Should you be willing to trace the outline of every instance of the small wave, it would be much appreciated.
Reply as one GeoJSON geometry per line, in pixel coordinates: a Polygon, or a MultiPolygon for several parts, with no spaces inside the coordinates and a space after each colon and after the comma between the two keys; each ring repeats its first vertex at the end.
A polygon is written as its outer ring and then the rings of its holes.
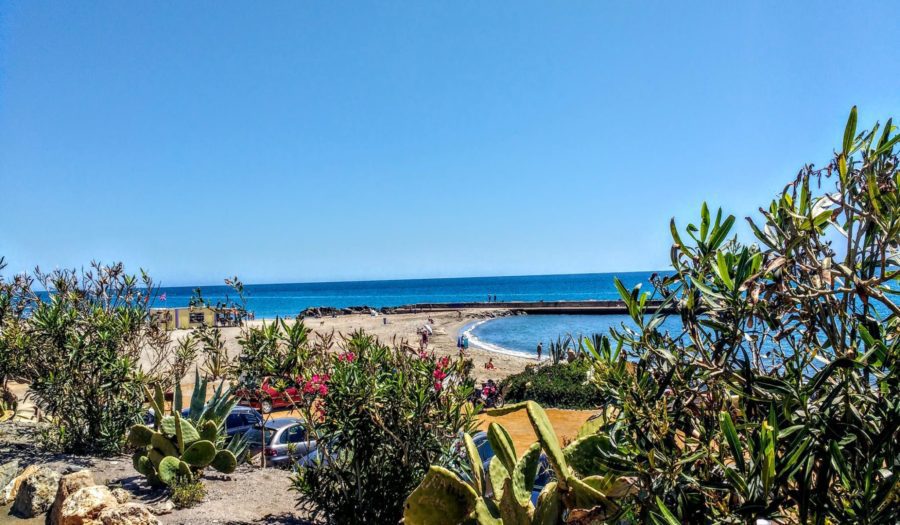
{"type": "Polygon", "coordinates": [[[513,350],[491,343],[485,342],[479,339],[473,332],[475,328],[494,319],[484,319],[466,326],[463,330],[461,334],[467,337],[471,345],[487,351],[535,360],[537,360],[536,354],[513,350]]]}

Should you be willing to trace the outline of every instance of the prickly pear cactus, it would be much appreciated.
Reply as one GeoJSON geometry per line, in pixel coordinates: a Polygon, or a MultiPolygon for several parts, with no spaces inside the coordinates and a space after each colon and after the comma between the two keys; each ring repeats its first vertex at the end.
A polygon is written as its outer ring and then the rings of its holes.
{"type": "MultiPolygon", "coordinates": [[[[233,452],[221,447],[220,428],[215,420],[204,420],[199,423],[199,430],[191,420],[182,418],[180,414],[180,403],[174,403],[170,414],[164,415],[164,398],[160,387],[156,386],[153,395],[147,390],[147,396],[156,415],[154,428],[139,424],[132,427],[128,436],[129,443],[137,449],[133,457],[133,466],[138,472],[146,477],[151,485],[157,486],[172,485],[180,480],[191,480],[202,474],[205,468],[210,467],[227,474],[233,472],[237,465],[237,460],[233,452]]],[[[180,401],[181,396],[180,387],[176,387],[176,399],[180,401]]]]}
{"type": "Polygon", "coordinates": [[[579,477],[582,472],[600,470],[592,455],[599,448],[596,439],[584,439],[563,450],[543,409],[532,401],[490,411],[493,416],[526,409],[538,440],[519,458],[513,443],[505,428],[495,423],[489,425],[487,435],[495,455],[491,460],[486,473],[471,436],[464,436],[465,448],[471,468],[468,481],[441,467],[432,467],[421,484],[407,499],[403,522],[408,525],[422,525],[458,523],[481,525],[562,525],[565,515],[567,520],[578,517],[579,523],[602,523],[615,518],[620,509],[611,499],[628,493],[621,479],[615,480],[614,475],[579,477]],[[537,505],[532,504],[532,491],[543,451],[553,470],[555,480],[545,485],[537,499],[537,505]]]}

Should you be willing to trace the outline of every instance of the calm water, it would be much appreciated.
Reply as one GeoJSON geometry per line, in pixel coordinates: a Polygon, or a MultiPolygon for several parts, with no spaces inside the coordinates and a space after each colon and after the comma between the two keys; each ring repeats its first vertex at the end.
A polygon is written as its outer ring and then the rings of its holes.
{"type": "MultiPolygon", "coordinates": [[[[610,328],[619,327],[623,324],[634,326],[627,315],[530,315],[506,317],[476,322],[466,326],[462,331],[469,337],[470,345],[493,351],[535,356],[538,342],[543,343],[544,354],[546,358],[550,342],[571,335],[576,338],[583,336],[589,336],[595,333],[608,333],[610,328]]],[[[672,317],[661,324],[661,329],[676,333],[681,325],[677,317],[672,317]]]]}
{"type": "MultiPolygon", "coordinates": [[[[497,296],[498,301],[531,300],[614,300],[619,298],[613,283],[613,277],[618,276],[628,287],[641,283],[649,290],[648,279],[652,272],[532,276],[431,279],[317,283],[245,285],[249,309],[255,313],[256,318],[272,318],[276,316],[293,316],[308,307],[319,306],[341,307],[358,306],[380,307],[432,302],[471,302],[486,301],[488,294],[497,296]]],[[[170,287],[161,289],[154,306],[159,307],[187,306],[194,287],[170,287]]],[[[225,286],[201,286],[203,297],[213,303],[235,295],[225,286]]]]}

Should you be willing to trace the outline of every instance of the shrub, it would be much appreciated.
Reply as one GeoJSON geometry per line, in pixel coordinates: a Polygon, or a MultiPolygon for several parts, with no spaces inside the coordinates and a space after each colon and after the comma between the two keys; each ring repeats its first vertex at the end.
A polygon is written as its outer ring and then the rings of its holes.
{"type": "MultiPolygon", "coordinates": [[[[25,275],[18,275],[8,280],[0,274],[0,405],[5,410],[15,410],[18,401],[8,387],[8,381],[22,379],[22,374],[21,361],[25,357],[22,351],[22,341],[23,319],[36,298],[31,289],[32,279],[25,275]]],[[[5,259],[0,256],[0,273],[6,268],[5,259]]]]}
{"type": "Polygon", "coordinates": [[[302,494],[300,504],[332,523],[398,523],[405,498],[420,481],[432,463],[447,464],[457,457],[453,451],[462,431],[469,430],[474,423],[466,408],[466,400],[472,391],[472,380],[465,374],[466,362],[417,353],[406,344],[393,347],[382,344],[374,337],[357,331],[341,344],[341,352],[323,357],[318,367],[306,370],[303,389],[306,394],[305,409],[310,433],[318,441],[320,462],[312,467],[299,469],[294,478],[294,488],[302,494]]]}
{"type": "Polygon", "coordinates": [[[205,499],[207,492],[204,483],[200,480],[192,480],[187,479],[183,480],[179,480],[170,488],[171,500],[176,509],[190,508],[200,503],[205,499]]]}
{"type": "Polygon", "coordinates": [[[671,222],[673,275],[652,282],[664,305],[651,312],[644,307],[652,295],[617,284],[635,328],[627,325],[583,346],[594,361],[595,382],[607,404],[602,416],[585,425],[578,440],[561,453],[549,435],[549,424],[529,405],[529,415],[557,476],[556,496],[535,508],[520,504],[521,511],[494,510],[457,476],[435,468],[410,497],[406,523],[541,523],[622,521],[661,524],[690,523],[897,523],[900,518],[897,473],[900,469],[900,307],[893,300],[900,275],[900,160],[892,150],[899,141],[889,120],[884,129],[857,133],[854,107],[835,159],[821,170],[808,165],[762,213],[762,224],[747,219],[759,244],[745,245],[730,237],[735,217],[712,216],[704,203],[699,222],[681,231],[671,222]],[[673,308],[683,326],[673,333],[659,329],[673,308]],[[447,509],[442,513],[428,513],[434,507],[447,509]],[[598,499],[584,487],[601,492],[598,499]]]}
{"type": "Polygon", "coordinates": [[[602,401],[601,394],[593,383],[588,378],[591,365],[588,361],[580,359],[570,363],[564,363],[542,366],[528,366],[523,372],[509,376],[500,383],[500,387],[504,394],[506,402],[516,402],[532,400],[544,406],[574,409],[596,408],[602,401]]]}
{"type": "Polygon", "coordinates": [[[53,418],[56,444],[67,452],[90,453],[106,453],[120,450],[126,431],[138,418],[144,401],[143,382],[144,373],[139,366],[141,352],[151,348],[164,349],[168,343],[168,335],[148,320],[150,299],[155,290],[151,279],[143,272],[141,279],[126,274],[121,264],[106,266],[94,263],[89,271],[79,274],[74,271],[58,270],[46,275],[36,270],[37,278],[47,292],[46,298],[34,297],[29,304],[30,314],[22,319],[12,351],[21,353],[20,375],[30,383],[30,393],[38,407],[53,418]]]}

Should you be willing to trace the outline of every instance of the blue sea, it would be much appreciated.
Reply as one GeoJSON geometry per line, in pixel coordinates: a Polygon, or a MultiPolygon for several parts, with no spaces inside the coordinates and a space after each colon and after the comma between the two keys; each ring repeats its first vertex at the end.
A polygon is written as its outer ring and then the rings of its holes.
{"type": "MultiPolygon", "coordinates": [[[[563,339],[570,335],[577,341],[583,337],[589,337],[594,333],[608,334],[611,328],[619,328],[624,325],[635,327],[629,316],[623,315],[528,315],[505,317],[478,321],[468,324],[462,331],[469,339],[470,345],[491,351],[535,357],[537,344],[542,343],[544,351],[543,356],[547,357],[550,343],[563,339]]],[[[665,320],[659,329],[677,333],[681,325],[676,315],[665,320]]]]}
{"type": "MultiPolygon", "coordinates": [[[[612,280],[616,275],[629,287],[639,284],[650,290],[648,279],[653,272],[626,272],[621,273],[527,276],[426,279],[311,283],[244,285],[248,311],[252,311],[257,319],[294,316],[308,307],[335,307],[370,306],[375,308],[422,303],[483,302],[491,295],[500,301],[617,300],[619,297],[612,280]]],[[[223,286],[167,287],[159,288],[154,307],[178,307],[187,306],[195,288],[200,288],[204,299],[213,302],[237,299],[229,287],[223,286]]]]}
{"type": "MultiPolygon", "coordinates": [[[[291,317],[308,307],[343,307],[358,306],[385,307],[424,303],[486,302],[489,295],[500,301],[619,300],[613,279],[616,275],[628,288],[641,283],[646,290],[652,289],[648,280],[653,272],[626,272],[587,274],[368,281],[312,283],[245,285],[246,306],[258,318],[291,317]]],[[[628,323],[628,317],[620,315],[601,316],[587,315],[535,315],[500,318],[474,323],[464,328],[473,344],[495,351],[534,355],[537,343],[542,342],[545,349],[559,337],[586,335],[608,331],[610,327],[628,323]]],[[[167,287],[159,290],[154,306],[161,307],[187,306],[195,287],[167,287]]],[[[204,299],[213,303],[235,299],[234,291],[225,286],[200,286],[204,299]]]]}

